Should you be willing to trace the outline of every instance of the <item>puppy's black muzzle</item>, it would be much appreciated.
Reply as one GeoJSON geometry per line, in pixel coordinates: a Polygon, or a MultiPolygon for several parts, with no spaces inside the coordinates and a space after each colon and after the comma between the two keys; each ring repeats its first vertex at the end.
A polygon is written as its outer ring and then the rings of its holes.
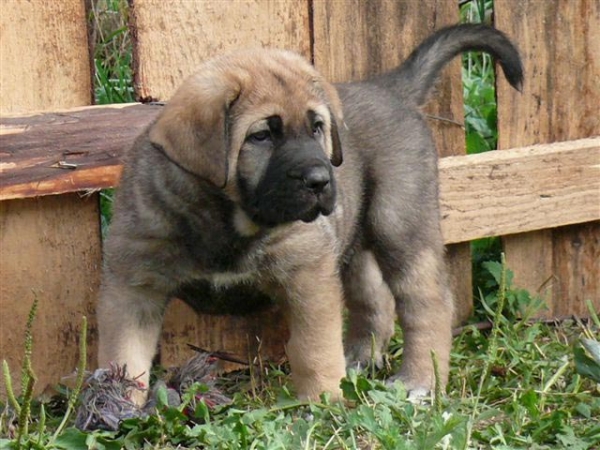
{"type": "Polygon", "coordinates": [[[330,169],[321,161],[315,161],[315,164],[303,168],[293,169],[288,172],[288,176],[293,179],[301,180],[305,187],[317,195],[323,192],[329,184],[331,179],[330,169]]]}
{"type": "Polygon", "coordinates": [[[305,139],[291,140],[275,150],[263,177],[256,188],[251,216],[257,223],[268,226],[273,226],[298,220],[310,222],[316,219],[320,214],[328,215],[332,212],[335,205],[336,190],[331,163],[318,142],[313,139],[305,139]]]}

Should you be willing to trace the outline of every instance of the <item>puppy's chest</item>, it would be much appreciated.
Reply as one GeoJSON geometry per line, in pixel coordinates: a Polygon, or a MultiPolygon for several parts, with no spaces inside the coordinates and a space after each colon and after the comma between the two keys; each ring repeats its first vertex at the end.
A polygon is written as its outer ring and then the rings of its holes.
{"type": "Polygon", "coordinates": [[[313,254],[313,251],[302,252],[298,250],[297,243],[300,239],[290,239],[283,233],[274,232],[266,235],[244,246],[243,250],[236,248],[234,253],[233,247],[228,247],[229,255],[224,253],[201,256],[197,264],[192,265],[193,269],[188,273],[185,282],[195,284],[195,282],[206,285],[217,291],[226,291],[232,288],[238,287],[246,289],[256,288],[260,289],[279,284],[281,276],[293,272],[295,268],[307,263],[305,259],[307,254],[313,254]]]}
{"type": "Polygon", "coordinates": [[[183,277],[185,283],[200,280],[208,283],[216,288],[224,288],[242,284],[246,285],[254,283],[268,268],[268,255],[264,243],[260,241],[240,240],[220,240],[216,232],[212,237],[208,236],[202,244],[188,242],[184,253],[188,263],[188,269],[183,277]]]}
{"type": "Polygon", "coordinates": [[[194,274],[194,277],[181,284],[173,294],[187,303],[200,313],[217,314],[232,314],[237,315],[255,312],[273,305],[273,299],[263,293],[260,288],[260,280],[264,277],[257,266],[243,266],[237,271],[200,271],[194,274]]]}
{"type": "Polygon", "coordinates": [[[264,230],[252,237],[242,237],[231,233],[224,234],[215,229],[211,235],[206,235],[201,239],[191,240],[189,234],[181,256],[187,261],[185,265],[188,270],[179,273],[177,277],[183,285],[198,281],[211,286],[216,289],[225,289],[236,286],[246,286],[271,285],[287,273],[292,273],[296,268],[309,264],[324,253],[337,253],[337,249],[334,226],[329,219],[323,217],[311,224],[297,223],[280,226],[274,229],[264,230]]]}
{"type": "Polygon", "coordinates": [[[215,288],[225,288],[242,284],[244,285],[253,284],[259,277],[260,273],[258,268],[244,267],[245,270],[235,272],[231,271],[213,272],[207,272],[200,274],[200,278],[207,281],[215,288]]]}

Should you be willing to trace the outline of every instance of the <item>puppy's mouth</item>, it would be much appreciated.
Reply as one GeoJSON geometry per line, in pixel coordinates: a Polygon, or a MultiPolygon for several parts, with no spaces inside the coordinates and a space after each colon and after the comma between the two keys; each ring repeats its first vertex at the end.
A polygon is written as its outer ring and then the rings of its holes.
{"type": "Polygon", "coordinates": [[[334,204],[329,204],[329,202],[318,202],[314,207],[308,210],[303,214],[300,215],[297,220],[300,220],[306,223],[310,223],[317,219],[320,215],[327,216],[331,214],[334,208],[334,204]]]}
{"type": "Polygon", "coordinates": [[[333,211],[335,207],[335,191],[332,189],[318,194],[302,192],[289,193],[289,196],[282,195],[278,195],[262,197],[248,208],[245,208],[247,213],[252,219],[256,223],[261,226],[268,227],[273,227],[287,223],[298,221],[309,223],[314,221],[321,215],[326,216],[330,215],[333,211]]]}

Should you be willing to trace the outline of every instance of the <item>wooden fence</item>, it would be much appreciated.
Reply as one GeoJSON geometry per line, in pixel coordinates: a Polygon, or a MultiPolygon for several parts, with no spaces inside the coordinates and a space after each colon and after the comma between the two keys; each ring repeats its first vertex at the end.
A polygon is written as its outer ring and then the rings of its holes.
{"type": "MultiPolygon", "coordinates": [[[[600,3],[596,0],[495,0],[495,23],[518,44],[524,57],[526,77],[523,94],[514,93],[501,78],[498,87],[500,152],[464,157],[464,129],[451,123],[464,121],[459,60],[449,66],[427,111],[452,121],[431,121],[442,158],[440,167],[443,226],[458,304],[457,322],[469,315],[472,305],[469,239],[503,234],[507,260],[518,285],[540,293],[549,305],[548,316],[586,315],[585,300],[591,300],[600,309],[600,59],[600,3]]],[[[41,301],[34,329],[34,366],[41,388],[74,370],[77,358],[77,343],[82,314],[90,318],[89,366],[93,368],[96,358],[94,308],[100,275],[101,249],[98,189],[117,185],[121,155],[136,135],[155,116],[159,107],[147,105],[92,107],[91,69],[85,0],[9,0],[0,5],[1,60],[0,65],[0,246],[0,359],[7,359],[14,373],[18,374],[23,352],[23,332],[33,298],[41,301]]],[[[434,30],[458,21],[458,2],[450,0],[318,0],[176,1],[130,0],[135,66],[135,87],[139,99],[167,100],[181,80],[204,59],[235,47],[272,46],[294,49],[309,58],[333,82],[361,78],[395,66],[415,45],[434,30]]],[[[189,356],[186,343],[245,355],[258,351],[271,358],[281,357],[285,328],[277,312],[247,317],[194,316],[183,303],[174,301],[167,314],[161,347],[161,363],[169,365],[189,356]]]]}

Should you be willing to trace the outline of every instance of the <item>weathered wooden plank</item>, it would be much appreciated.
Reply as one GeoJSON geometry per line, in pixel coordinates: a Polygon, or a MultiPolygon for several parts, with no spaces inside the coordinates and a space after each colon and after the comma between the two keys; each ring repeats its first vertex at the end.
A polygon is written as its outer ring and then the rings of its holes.
{"type": "Polygon", "coordinates": [[[76,194],[0,202],[0,246],[1,250],[0,315],[2,322],[0,329],[0,356],[8,361],[14,379],[18,384],[24,350],[23,338],[29,310],[35,297],[39,300],[38,312],[33,327],[33,369],[38,377],[37,392],[49,385],[60,382],[61,378],[71,374],[77,366],[79,334],[83,315],[89,318],[88,367],[92,368],[96,363],[95,340],[97,336],[94,311],[101,264],[101,251],[97,200],[94,196],[82,197],[76,194]]]}
{"type": "Polygon", "coordinates": [[[458,157],[447,157],[440,160],[440,192],[442,212],[442,226],[445,242],[461,242],[484,237],[504,235],[599,220],[600,216],[600,137],[550,144],[458,157]]]}
{"type": "MultiPolygon", "coordinates": [[[[342,2],[328,1],[317,1],[313,2],[314,14],[314,61],[316,66],[327,78],[336,82],[363,79],[372,75],[379,74],[396,66],[424,39],[435,30],[458,21],[458,9],[455,3],[444,0],[422,2],[377,0],[367,1],[350,0],[342,2]]],[[[447,121],[434,120],[430,122],[438,149],[443,156],[465,154],[465,138],[463,129],[458,124],[462,123],[464,117],[460,63],[458,57],[444,72],[426,112],[433,116],[444,117],[447,121]]],[[[447,253],[456,302],[456,321],[461,322],[469,316],[472,309],[472,288],[469,244],[461,244],[447,253]]]]}
{"type": "Polygon", "coordinates": [[[125,150],[131,146],[135,138],[156,116],[162,107],[155,105],[130,104],[79,108],[50,113],[0,118],[0,200],[101,189],[114,186],[121,169],[121,158],[125,150]]]}
{"type": "MultiPolygon", "coordinates": [[[[371,1],[350,0],[346,1],[314,1],[314,65],[329,81],[338,82],[364,79],[370,76],[380,74],[395,67],[403,61],[418,44],[438,28],[459,22],[458,9],[453,3],[442,0],[424,2],[377,0],[371,1]]],[[[441,156],[465,154],[465,143],[464,132],[460,125],[464,122],[460,61],[458,57],[443,73],[426,111],[433,116],[441,117],[448,120],[430,120],[441,156]]]]}
{"type": "Polygon", "coordinates": [[[554,251],[559,255],[565,255],[554,258],[554,272],[558,277],[558,282],[555,286],[555,301],[550,312],[552,317],[590,316],[585,300],[591,300],[596,312],[600,310],[600,236],[598,222],[571,227],[566,227],[553,230],[553,239],[554,251]]]}
{"type": "Polygon", "coordinates": [[[71,0],[61,1],[39,1],[14,0],[2,2],[0,17],[0,33],[2,40],[0,83],[1,113],[13,113],[62,108],[90,104],[91,82],[87,40],[86,14],[83,2],[71,0]]]}
{"type": "MultiPolygon", "coordinates": [[[[264,46],[282,47],[297,51],[307,57],[311,57],[311,43],[309,2],[266,0],[237,0],[225,2],[209,2],[133,0],[131,14],[135,39],[134,50],[136,92],[140,98],[167,100],[184,78],[194,72],[202,61],[229,50],[247,47],[264,46]]],[[[284,336],[286,332],[283,318],[275,313],[243,318],[235,322],[237,327],[231,329],[232,319],[226,316],[197,316],[182,302],[173,302],[168,309],[164,324],[164,338],[161,344],[161,362],[166,365],[180,362],[192,354],[183,344],[191,342],[203,347],[240,353],[243,357],[256,351],[256,336],[264,341],[260,351],[263,356],[273,359],[281,355],[285,339],[272,340],[267,338],[274,333],[284,336]]]]}
{"type": "MultiPolygon", "coordinates": [[[[95,362],[95,325],[93,306],[99,281],[100,237],[97,195],[92,195],[84,199],[77,195],[60,196],[7,201],[0,203],[0,270],[2,278],[0,285],[0,358],[8,360],[17,391],[23,350],[23,334],[33,296],[40,300],[37,318],[32,329],[34,342],[33,367],[38,377],[37,392],[75,370],[78,357],[77,344],[82,315],[88,315],[90,326],[88,353],[90,362],[95,362]]],[[[74,107],[91,103],[91,81],[87,39],[87,22],[84,4],[81,0],[35,1],[2,1],[0,17],[0,34],[2,41],[0,55],[0,115],[74,107]]],[[[6,160],[3,146],[2,163],[6,160]]]]}
{"type": "MultiPolygon", "coordinates": [[[[600,3],[594,0],[575,0],[567,2],[556,0],[537,1],[533,0],[522,1],[498,0],[495,4],[495,20],[498,27],[505,30],[519,44],[524,60],[526,77],[522,96],[511,91],[503,80],[499,80],[498,89],[499,148],[506,149],[533,144],[568,140],[600,135],[600,116],[598,112],[600,95],[600,3]]],[[[597,254],[600,250],[600,221],[593,224],[572,227],[523,237],[506,237],[504,243],[508,264],[515,273],[515,283],[533,292],[541,291],[548,302],[547,316],[564,313],[566,304],[574,312],[585,311],[582,302],[586,299],[594,300],[597,309],[600,309],[600,289],[597,284],[589,281],[599,278],[598,266],[589,258],[579,258],[583,254],[597,254]],[[530,256],[536,252],[552,256],[543,259],[544,266],[533,268],[530,256]]]]}
{"type": "Polygon", "coordinates": [[[140,98],[167,100],[184,78],[194,72],[202,61],[231,49],[257,47],[280,47],[297,51],[305,56],[310,57],[309,3],[305,1],[249,0],[213,1],[189,1],[181,0],[165,2],[160,0],[132,0],[131,14],[135,38],[135,76],[136,92],[140,98]]]}
{"type": "Polygon", "coordinates": [[[600,115],[598,109],[600,96],[600,2],[593,0],[574,0],[566,2],[559,0],[527,0],[516,2],[509,0],[496,0],[494,14],[496,26],[506,31],[519,47],[524,62],[525,80],[522,94],[511,89],[502,77],[498,76],[499,116],[499,139],[503,149],[529,145],[598,136],[600,132],[600,115]]]}
{"type": "MultiPolygon", "coordinates": [[[[439,164],[440,193],[445,243],[464,242],[484,237],[511,234],[597,220],[600,213],[600,138],[592,138],[465,156],[442,157],[439,164]]],[[[0,141],[3,157],[0,167],[0,199],[27,197],[117,186],[121,168],[121,161],[125,152],[145,126],[153,120],[162,106],[135,104],[137,105],[77,108],[61,112],[0,118],[0,141]],[[69,170],[54,168],[60,161],[76,166],[69,170]]]]}

